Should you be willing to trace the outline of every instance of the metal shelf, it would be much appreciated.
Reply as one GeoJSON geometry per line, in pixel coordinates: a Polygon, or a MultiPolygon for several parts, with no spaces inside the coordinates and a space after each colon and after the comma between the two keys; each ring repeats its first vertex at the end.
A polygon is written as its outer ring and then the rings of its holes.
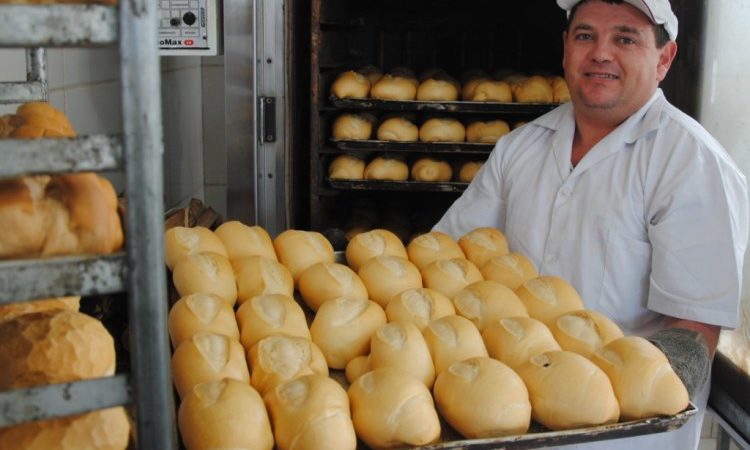
{"type": "Polygon", "coordinates": [[[513,114],[526,115],[533,115],[537,116],[548,112],[559,106],[559,104],[519,103],[503,103],[462,101],[444,102],[422,101],[400,101],[369,99],[340,99],[333,97],[328,98],[335,107],[343,109],[401,111],[432,112],[471,113],[513,114]]]}
{"type": "Polygon", "coordinates": [[[0,82],[0,104],[9,104],[22,103],[34,101],[42,101],[46,99],[47,91],[47,87],[44,83],[37,81],[27,81],[23,82],[0,82]]]}
{"type": "Polygon", "coordinates": [[[421,142],[401,142],[374,140],[336,140],[332,139],[331,141],[339,150],[352,151],[370,151],[393,152],[422,153],[472,154],[487,155],[493,150],[495,144],[472,143],[464,142],[460,143],[456,142],[435,142],[431,143],[421,142]]]}
{"type": "Polygon", "coordinates": [[[118,40],[117,7],[97,5],[32,5],[2,4],[0,8],[0,47],[50,47],[73,46],[81,47],[114,45],[118,40]]]}
{"type": "Polygon", "coordinates": [[[426,192],[462,192],[468,187],[469,183],[455,182],[435,182],[413,181],[394,181],[372,180],[342,180],[326,179],[330,186],[335,189],[346,190],[385,191],[426,192]]]}

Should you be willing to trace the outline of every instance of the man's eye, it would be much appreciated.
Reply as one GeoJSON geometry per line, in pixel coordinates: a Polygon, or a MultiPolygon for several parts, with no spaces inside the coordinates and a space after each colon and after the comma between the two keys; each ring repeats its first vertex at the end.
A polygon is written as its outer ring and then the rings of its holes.
{"type": "Polygon", "coordinates": [[[591,40],[592,38],[592,36],[590,34],[586,33],[580,33],[579,35],[578,33],[575,37],[576,40],[591,40]]]}
{"type": "Polygon", "coordinates": [[[625,45],[631,45],[635,43],[635,41],[634,40],[627,37],[620,37],[619,39],[618,37],[618,42],[625,45]]]}

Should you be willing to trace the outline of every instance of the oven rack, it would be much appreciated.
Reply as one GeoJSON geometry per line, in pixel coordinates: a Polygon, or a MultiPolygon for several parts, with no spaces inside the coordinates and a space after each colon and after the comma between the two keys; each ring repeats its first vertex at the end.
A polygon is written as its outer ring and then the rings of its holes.
{"type": "MultiPolygon", "coordinates": [[[[495,144],[474,143],[464,142],[404,142],[373,140],[339,140],[331,139],[330,141],[338,150],[351,151],[366,151],[420,153],[439,153],[469,155],[489,155],[495,144]]],[[[329,153],[340,153],[340,151],[333,150],[329,153]]],[[[322,149],[320,153],[327,153],[326,149],[322,149]]]]}
{"type": "Polygon", "coordinates": [[[469,183],[457,182],[436,182],[414,181],[396,181],[374,180],[343,180],[326,178],[328,183],[333,189],[348,190],[377,191],[400,191],[423,192],[462,192],[468,187],[469,183]]]}
{"type": "Polygon", "coordinates": [[[453,113],[483,113],[529,115],[537,116],[548,112],[559,106],[559,104],[535,103],[509,103],[487,102],[455,101],[446,101],[442,102],[432,101],[401,101],[370,99],[339,99],[335,97],[328,97],[333,107],[341,109],[418,112],[453,113]]]}

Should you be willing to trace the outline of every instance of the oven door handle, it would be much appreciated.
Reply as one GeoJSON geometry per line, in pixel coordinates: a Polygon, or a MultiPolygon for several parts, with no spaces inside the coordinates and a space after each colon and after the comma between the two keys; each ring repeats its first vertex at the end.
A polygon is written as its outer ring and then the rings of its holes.
{"type": "Polygon", "coordinates": [[[276,129],[276,97],[259,96],[258,101],[259,121],[260,139],[261,143],[270,143],[275,142],[277,138],[276,129]]]}

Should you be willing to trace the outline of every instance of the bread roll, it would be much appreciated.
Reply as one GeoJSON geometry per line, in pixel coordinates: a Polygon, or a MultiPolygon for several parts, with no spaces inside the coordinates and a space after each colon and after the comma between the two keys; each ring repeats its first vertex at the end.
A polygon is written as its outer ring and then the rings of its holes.
{"type": "Polygon", "coordinates": [[[514,72],[504,71],[505,73],[500,76],[500,74],[496,72],[494,75],[499,79],[501,79],[510,85],[512,90],[518,86],[524,83],[529,77],[521,73],[514,72]]]}
{"type": "Polygon", "coordinates": [[[291,273],[296,284],[303,271],[314,264],[320,262],[334,262],[334,252],[331,244],[320,232],[296,230],[291,229],[283,232],[276,237],[274,241],[274,248],[280,261],[291,273]]]}
{"type": "Polygon", "coordinates": [[[364,171],[364,179],[369,180],[403,181],[408,180],[409,169],[406,163],[398,159],[383,157],[376,157],[367,164],[364,171]]]}
{"type": "Polygon", "coordinates": [[[430,444],[439,438],[441,429],[439,419],[430,392],[425,385],[415,378],[395,368],[380,368],[367,373],[358,378],[348,390],[353,421],[357,436],[371,448],[379,449],[430,444]]]}
{"type": "Polygon", "coordinates": [[[555,276],[539,276],[523,283],[515,292],[524,303],[530,316],[547,324],[562,314],[572,311],[584,309],[583,302],[574,287],[562,278],[555,276]]]}
{"type": "Polygon", "coordinates": [[[387,307],[389,301],[396,295],[404,290],[422,287],[422,277],[417,267],[409,261],[400,257],[386,255],[372,258],[366,261],[361,267],[358,273],[360,278],[366,286],[370,299],[376,302],[383,308],[387,307]]]}
{"type": "Polygon", "coordinates": [[[454,259],[436,261],[421,271],[425,288],[433,289],[452,299],[458,292],[473,283],[483,280],[481,274],[474,264],[469,261],[462,258],[452,258],[454,259]]]}
{"type": "Polygon", "coordinates": [[[372,134],[372,122],[366,117],[358,114],[350,113],[345,113],[340,115],[334,120],[332,128],[332,137],[337,140],[368,140],[372,134]]]}
{"type": "Polygon", "coordinates": [[[485,264],[490,258],[508,254],[509,252],[507,239],[501,231],[495,228],[489,227],[479,227],[467,233],[457,241],[467,259],[479,267],[485,264]]]}
{"type": "Polygon", "coordinates": [[[22,177],[0,180],[0,229],[7,231],[0,234],[0,258],[15,258],[41,255],[47,232],[47,217],[44,206],[44,193],[49,177],[22,177]]]}
{"type": "Polygon", "coordinates": [[[372,99],[402,101],[415,100],[417,92],[417,84],[416,80],[392,74],[385,74],[373,85],[370,91],[370,95],[372,99]]]}
{"type": "Polygon", "coordinates": [[[522,254],[518,253],[509,253],[509,254],[492,257],[479,267],[480,271],[485,279],[499,282],[514,290],[518,289],[523,283],[539,276],[538,272],[532,262],[522,254]]]}
{"type": "Polygon", "coordinates": [[[0,389],[5,390],[51,383],[65,383],[78,380],[114,375],[115,370],[115,352],[113,338],[99,321],[87,315],[65,309],[42,311],[23,315],[0,324],[0,389]]]}
{"type": "Polygon", "coordinates": [[[11,119],[13,115],[10,114],[0,115],[0,138],[8,138],[15,128],[11,123],[11,119]]]}
{"type": "Polygon", "coordinates": [[[417,142],[419,135],[419,130],[416,125],[407,119],[402,117],[391,117],[386,119],[378,126],[377,133],[377,139],[384,141],[411,142],[417,142]]]}
{"type": "Polygon", "coordinates": [[[559,430],[588,427],[614,423],[618,421],[620,410],[611,384],[605,373],[591,361],[576,353],[563,351],[551,351],[531,357],[526,363],[518,367],[517,371],[528,389],[532,406],[532,419],[553,430],[559,430]]]}
{"type": "Polygon", "coordinates": [[[466,141],[472,143],[480,143],[495,144],[499,138],[510,132],[510,128],[507,122],[503,120],[494,120],[492,121],[476,121],[469,124],[466,128],[466,141]]]}
{"type": "Polygon", "coordinates": [[[460,182],[469,183],[473,180],[477,173],[484,163],[480,161],[470,161],[463,164],[460,169],[458,178],[460,182]]]}
{"type": "Polygon", "coordinates": [[[412,262],[421,270],[436,261],[457,258],[465,258],[464,254],[457,242],[450,236],[444,233],[437,231],[431,231],[416,237],[410,241],[406,248],[409,259],[412,262]]]}
{"type": "Polygon", "coordinates": [[[193,254],[210,252],[218,254],[228,258],[229,254],[220,238],[216,234],[206,227],[194,227],[190,228],[177,226],[166,230],[164,238],[165,242],[165,258],[167,267],[172,271],[178,261],[184,257],[193,254]]]}
{"type": "Polygon", "coordinates": [[[450,315],[432,321],[422,332],[431,354],[437,375],[454,363],[473,357],[486,357],[488,354],[479,332],[472,322],[465,318],[457,315],[450,315]]]}
{"type": "Polygon", "coordinates": [[[433,364],[429,349],[419,329],[413,323],[397,321],[389,323],[378,328],[372,336],[369,361],[372,368],[391,367],[401,370],[413,376],[423,382],[428,389],[432,388],[435,377],[435,368],[433,364]]]}
{"type": "Polygon", "coordinates": [[[250,378],[243,348],[238,341],[227,336],[209,332],[198,332],[178,346],[173,354],[171,363],[173,379],[175,386],[180,398],[184,398],[196,385],[204,382],[220,380],[227,377],[232,378],[245,382],[249,382],[250,378]]]}
{"type": "Polygon", "coordinates": [[[44,102],[30,102],[19,106],[15,114],[10,117],[10,125],[13,127],[9,134],[9,138],[22,139],[75,137],[76,133],[71,124],[63,112],[44,102]]]}
{"type": "Polygon", "coordinates": [[[354,358],[347,363],[345,370],[345,376],[347,380],[350,384],[362,375],[372,370],[370,362],[369,355],[367,356],[359,356],[354,358]]]}
{"type": "Polygon", "coordinates": [[[309,339],[311,338],[304,311],[291,297],[278,294],[270,294],[255,297],[241,305],[236,312],[236,317],[241,335],[240,340],[245,350],[249,351],[258,341],[270,335],[281,334],[309,339]]]}
{"type": "Polygon", "coordinates": [[[331,95],[336,98],[343,99],[351,98],[358,99],[367,99],[370,91],[370,83],[368,79],[362,75],[354,71],[350,70],[339,74],[331,86],[331,95]]]}
{"type": "Polygon", "coordinates": [[[217,295],[202,293],[196,293],[181,298],[172,306],[168,316],[168,328],[173,348],[177,348],[181,343],[189,339],[198,332],[210,332],[225,335],[233,339],[239,340],[240,335],[234,312],[230,304],[217,295]]]}
{"type": "Polygon", "coordinates": [[[299,291],[304,301],[313,311],[317,311],[320,306],[326,301],[340,297],[348,297],[368,299],[368,292],[363,282],[354,271],[345,265],[336,263],[317,263],[302,273],[299,282],[299,291]]]}
{"type": "Polygon", "coordinates": [[[276,445],[279,450],[297,449],[302,450],[328,449],[355,450],[358,444],[350,415],[349,400],[346,392],[336,381],[321,375],[307,375],[281,384],[267,394],[266,401],[269,412],[273,420],[274,435],[276,439],[276,445]]]}
{"type": "Polygon", "coordinates": [[[463,436],[470,439],[485,438],[527,433],[530,425],[531,409],[528,392],[521,378],[509,367],[493,359],[486,357],[477,357],[454,363],[441,373],[435,382],[434,395],[437,408],[441,415],[463,436]]]}
{"type": "Polygon", "coordinates": [[[618,338],[623,337],[623,333],[615,323],[602,314],[592,310],[577,310],[562,314],[549,323],[549,329],[563,350],[575,352],[589,358],[601,347],[618,338]]]}
{"type": "Polygon", "coordinates": [[[128,448],[130,433],[130,423],[124,408],[120,407],[114,407],[95,411],[79,415],[40,421],[30,422],[8,427],[0,428],[0,448],[7,449],[40,450],[48,450],[52,448],[60,450],[123,450],[128,448]]]}
{"type": "Polygon", "coordinates": [[[52,310],[66,309],[72,311],[79,311],[80,303],[80,296],[72,296],[70,297],[62,297],[42,299],[31,301],[25,301],[17,303],[12,303],[0,305],[0,322],[10,320],[22,315],[36,312],[52,310]]]}
{"type": "Polygon", "coordinates": [[[415,99],[422,101],[454,101],[458,100],[459,94],[459,88],[455,82],[448,79],[442,79],[438,77],[426,79],[419,84],[415,99]]]}
{"type": "Polygon", "coordinates": [[[486,327],[482,334],[483,341],[490,356],[502,362],[515,370],[533,356],[553,350],[561,350],[561,348],[546,325],[539,321],[528,317],[520,316],[500,319],[486,327]]]}
{"type": "Polygon", "coordinates": [[[289,297],[293,296],[294,288],[294,281],[290,271],[280,263],[274,260],[258,255],[254,255],[237,260],[234,267],[238,291],[237,295],[239,304],[241,305],[252,298],[260,295],[281,294],[289,297]]]}
{"type": "Polygon", "coordinates": [[[236,220],[225,222],[216,229],[214,233],[222,242],[227,252],[228,258],[232,264],[245,257],[259,255],[277,261],[277,257],[273,248],[273,244],[269,234],[265,229],[259,226],[248,226],[236,220]]]}
{"type": "Polygon", "coordinates": [[[483,80],[475,86],[471,100],[481,102],[496,102],[509,103],[513,101],[513,97],[510,85],[503,81],[487,80],[483,80]]]}
{"type": "Polygon", "coordinates": [[[480,74],[480,75],[470,78],[465,81],[462,86],[462,100],[467,101],[472,101],[474,97],[474,92],[477,85],[486,81],[493,81],[488,75],[484,74],[480,74]]]}
{"type": "Polygon", "coordinates": [[[527,78],[522,82],[513,88],[513,97],[516,102],[523,103],[553,103],[553,91],[552,87],[544,77],[540,76],[532,76],[527,78]]]}
{"type": "Polygon", "coordinates": [[[366,261],[377,256],[395,256],[407,259],[408,257],[406,249],[403,243],[395,234],[388,230],[384,229],[375,229],[367,232],[359,234],[351,239],[347,245],[346,250],[346,257],[347,263],[356,273],[366,261]]]}
{"type": "Polygon", "coordinates": [[[435,290],[423,288],[416,288],[403,291],[396,295],[388,304],[385,311],[389,322],[404,321],[414,324],[419,330],[423,330],[427,326],[430,321],[449,315],[455,315],[455,309],[452,302],[442,294],[435,290]]]}
{"type": "Polygon", "coordinates": [[[207,293],[216,295],[222,298],[232,306],[236,303],[238,293],[236,279],[229,260],[220,254],[210,252],[191,254],[179,260],[173,269],[173,284],[181,297],[196,293],[207,293]]]}
{"type": "Polygon", "coordinates": [[[313,342],[320,348],[330,368],[337,369],[344,369],[349,361],[357,356],[368,355],[370,348],[370,340],[372,335],[378,328],[386,323],[386,317],[382,308],[375,302],[361,298],[342,297],[327,301],[320,306],[310,328],[313,342]]]}
{"type": "Polygon", "coordinates": [[[184,398],[178,408],[178,424],[181,437],[186,449],[235,448],[270,450],[274,448],[274,440],[270,422],[263,400],[256,390],[246,383],[229,378],[197,384],[184,398]]]}
{"type": "Polygon", "coordinates": [[[659,415],[674,415],[686,408],[689,402],[688,392],[678,375],[673,370],[666,356],[655,346],[644,338],[633,336],[614,339],[592,355],[592,361],[606,373],[610,380],[621,409],[621,419],[626,420],[636,420],[659,415]]]}
{"type": "Polygon", "coordinates": [[[368,65],[358,69],[356,72],[366,77],[370,82],[371,86],[375,84],[383,75],[382,69],[373,65],[368,65]]]}
{"type": "Polygon", "coordinates": [[[558,103],[562,103],[570,101],[570,95],[568,87],[566,82],[564,78],[558,76],[553,78],[551,83],[553,90],[553,102],[558,103]]]}
{"type": "Polygon", "coordinates": [[[425,121],[421,126],[419,132],[419,139],[423,142],[464,142],[465,138],[465,129],[463,124],[459,120],[448,118],[432,118],[425,121]]]}
{"type": "Polygon", "coordinates": [[[411,168],[411,178],[416,181],[435,182],[449,182],[452,177],[452,168],[446,161],[438,160],[428,157],[416,159],[411,168]]]}
{"type": "Polygon", "coordinates": [[[282,335],[272,335],[262,339],[250,349],[247,355],[252,374],[251,381],[252,386],[264,396],[280,384],[299,377],[312,374],[317,374],[328,376],[328,368],[324,357],[320,349],[310,340],[305,338],[282,335]]]}
{"type": "Polygon", "coordinates": [[[525,306],[513,291],[507,287],[495,281],[479,281],[468,285],[453,297],[453,302],[458,314],[470,320],[476,325],[480,332],[484,331],[490,324],[496,323],[499,319],[509,317],[528,316],[525,306]]]}
{"type": "Polygon", "coordinates": [[[328,170],[328,175],[330,179],[347,180],[359,180],[364,179],[365,161],[357,157],[349,155],[338,155],[330,164],[328,170]]]}

